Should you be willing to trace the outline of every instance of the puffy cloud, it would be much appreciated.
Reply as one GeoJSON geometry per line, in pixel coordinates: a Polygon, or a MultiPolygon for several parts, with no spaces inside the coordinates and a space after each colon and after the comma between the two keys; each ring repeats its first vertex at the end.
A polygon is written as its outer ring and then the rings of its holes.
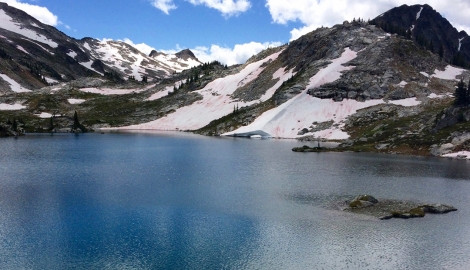
{"type": "Polygon", "coordinates": [[[152,5],[156,8],[159,9],[166,14],[169,14],[169,11],[177,8],[175,4],[174,6],[173,0],[151,0],[152,5]]]}
{"type": "Polygon", "coordinates": [[[58,17],[51,12],[45,7],[43,7],[26,3],[24,3],[19,0],[2,0],[2,2],[4,2],[11,6],[24,11],[41,22],[48,25],[57,26],[59,23],[58,17]]]}
{"type": "Polygon", "coordinates": [[[251,6],[251,3],[247,0],[186,0],[189,2],[194,5],[206,5],[207,7],[215,9],[219,11],[225,16],[229,16],[236,15],[243,12],[247,11],[251,6]]]}
{"type": "Polygon", "coordinates": [[[152,50],[156,50],[155,48],[151,47],[151,46],[144,43],[136,44],[131,40],[127,38],[126,38],[123,40],[122,41],[130,45],[147,55],[149,55],[152,50]]]}
{"type": "Polygon", "coordinates": [[[308,32],[322,26],[331,26],[335,24],[341,23],[345,20],[351,20],[358,17],[366,19],[371,19],[392,8],[405,4],[409,5],[422,4],[428,4],[444,16],[459,30],[470,30],[470,24],[467,19],[470,8],[470,1],[466,0],[454,0],[451,5],[448,1],[436,0],[292,0],[288,1],[282,0],[266,0],[266,6],[270,11],[273,21],[280,24],[286,24],[290,21],[297,21],[303,23],[304,27],[293,29],[291,32],[291,39],[295,39],[308,32]]]}
{"type": "Polygon", "coordinates": [[[215,60],[228,65],[241,64],[245,62],[252,56],[256,54],[269,47],[274,47],[282,45],[280,42],[267,42],[263,43],[255,42],[249,42],[251,43],[239,44],[235,45],[234,48],[224,47],[217,45],[213,45],[209,48],[205,47],[198,47],[191,49],[198,59],[202,62],[209,62],[215,60]]]}

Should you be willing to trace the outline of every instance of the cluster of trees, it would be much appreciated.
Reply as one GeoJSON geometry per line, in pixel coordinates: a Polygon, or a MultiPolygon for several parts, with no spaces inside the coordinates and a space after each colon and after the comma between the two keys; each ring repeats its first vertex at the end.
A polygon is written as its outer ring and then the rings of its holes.
{"type": "Polygon", "coordinates": [[[454,105],[457,106],[463,106],[468,107],[470,104],[470,81],[468,85],[467,86],[464,82],[462,78],[460,82],[459,82],[455,91],[455,96],[454,105]]]}
{"type": "Polygon", "coordinates": [[[3,48],[0,48],[0,57],[4,59],[10,60],[12,59],[11,56],[8,55],[3,48]]]}

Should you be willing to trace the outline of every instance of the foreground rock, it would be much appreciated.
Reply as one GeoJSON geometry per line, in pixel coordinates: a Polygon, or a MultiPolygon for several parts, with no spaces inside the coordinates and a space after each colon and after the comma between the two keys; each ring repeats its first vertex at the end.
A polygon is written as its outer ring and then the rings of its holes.
{"type": "Polygon", "coordinates": [[[445,214],[453,211],[457,211],[457,209],[450,205],[438,204],[420,204],[415,202],[394,200],[382,200],[380,201],[370,195],[360,195],[350,201],[344,211],[361,214],[373,216],[383,220],[394,218],[399,218],[406,219],[411,218],[424,217],[426,213],[435,214],[445,214]]]}

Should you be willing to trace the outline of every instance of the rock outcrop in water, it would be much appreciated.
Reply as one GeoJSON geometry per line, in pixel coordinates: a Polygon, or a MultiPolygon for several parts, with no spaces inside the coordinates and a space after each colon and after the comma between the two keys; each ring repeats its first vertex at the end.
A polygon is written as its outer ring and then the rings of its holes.
{"type": "Polygon", "coordinates": [[[348,205],[344,210],[349,212],[373,216],[383,220],[398,218],[406,219],[411,218],[424,217],[426,213],[435,214],[443,214],[458,210],[456,208],[450,205],[438,204],[421,204],[414,202],[395,200],[378,200],[374,197],[370,195],[361,195],[356,197],[348,203],[348,205]]]}

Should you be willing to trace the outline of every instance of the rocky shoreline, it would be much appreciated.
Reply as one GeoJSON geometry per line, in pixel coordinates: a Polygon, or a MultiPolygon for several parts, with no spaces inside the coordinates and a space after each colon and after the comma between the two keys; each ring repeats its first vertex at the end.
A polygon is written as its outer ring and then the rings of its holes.
{"type": "Polygon", "coordinates": [[[342,210],[347,212],[372,216],[382,220],[386,220],[394,218],[398,218],[405,219],[423,217],[427,214],[444,214],[458,210],[456,208],[450,205],[440,204],[426,204],[410,201],[393,200],[391,199],[378,200],[374,197],[370,195],[360,195],[351,200],[342,202],[342,210]]]}

